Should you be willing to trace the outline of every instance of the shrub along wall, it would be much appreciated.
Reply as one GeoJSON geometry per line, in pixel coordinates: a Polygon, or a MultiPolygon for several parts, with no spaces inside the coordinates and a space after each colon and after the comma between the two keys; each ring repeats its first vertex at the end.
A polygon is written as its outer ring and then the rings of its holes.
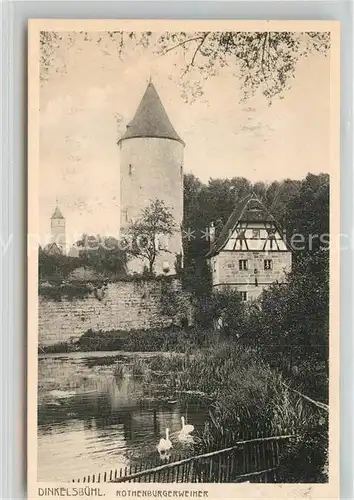
{"type": "Polygon", "coordinates": [[[190,297],[188,293],[182,290],[180,280],[166,280],[127,282],[118,282],[109,284],[99,288],[85,289],[85,293],[79,289],[77,294],[65,289],[46,287],[39,290],[39,345],[48,345],[73,340],[78,338],[89,329],[97,331],[125,330],[159,328],[187,321],[190,325],[193,321],[193,315],[190,297]],[[171,297],[172,302],[171,307],[166,307],[166,297],[171,297]]]}

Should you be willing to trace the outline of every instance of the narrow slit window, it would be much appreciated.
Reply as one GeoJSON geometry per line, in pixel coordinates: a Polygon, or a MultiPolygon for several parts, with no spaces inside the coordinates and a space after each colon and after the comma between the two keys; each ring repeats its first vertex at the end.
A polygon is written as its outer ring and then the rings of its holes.
{"type": "Polygon", "coordinates": [[[242,291],[241,293],[240,291],[240,295],[241,301],[245,302],[246,300],[247,302],[247,293],[246,291],[242,291]]]}
{"type": "Polygon", "coordinates": [[[264,270],[272,270],[272,260],[270,259],[265,259],[264,262],[264,270]]]}
{"type": "Polygon", "coordinates": [[[128,170],[129,172],[129,176],[133,175],[132,174],[132,169],[133,171],[132,166],[132,164],[129,164],[128,170]]]}
{"type": "Polygon", "coordinates": [[[241,259],[243,260],[239,260],[239,270],[247,270],[248,268],[248,260],[246,259],[241,259]]]}

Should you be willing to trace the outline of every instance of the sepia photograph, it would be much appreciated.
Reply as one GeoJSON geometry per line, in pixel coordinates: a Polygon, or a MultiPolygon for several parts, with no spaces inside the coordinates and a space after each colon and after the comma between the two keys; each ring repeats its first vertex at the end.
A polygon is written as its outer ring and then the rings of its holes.
{"type": "Polygon", "coordinates": [[[338,42],[337,24],[319,22],[289,29],[254,21],[252,30],[236,22],[222,29],[205,24],[153,22],[90,25],[90,21],[60,22],[42,20],[30,29],[29,72],[33,119],[29,126],[30,150],[29,179],[29,294],[32,298],[29,340],[31,356],[29,381],[34,482],[44,487],[54,483],[97,487],[110,483],[217,483],[328,484],[330,475],[331,422],[337,418],[331,397],[337,391],[338,375],[330,354],[338,339],[336,284],[337,256],[331,245],[337,234],[339,162],[335,158],[337,98],[332,69],[338,42]]]}

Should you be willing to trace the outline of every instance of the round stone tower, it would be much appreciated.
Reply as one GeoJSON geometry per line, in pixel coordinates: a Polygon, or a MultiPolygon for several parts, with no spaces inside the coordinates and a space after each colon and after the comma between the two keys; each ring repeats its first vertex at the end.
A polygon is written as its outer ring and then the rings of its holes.
{"type": "MultiPolygon", "coordinates": [[[[120,201],[121,205],[120,226],[122,235],[129,224],[140,216],[143,209],[156,199],[162,200],[171,211],[176,227],[176,232],[161,244],[154,266],[155,274],[174,274],[176,259],[183,256],[182,241],[183,199],[183,163],[184,143],[175,130],[170,121],[153,83],[150,81],[132,121],[128,124],[125,132],[118,142],[120,149],[120,201]]],[[[146,262],[135,258],[128,266],[130,271],[141,272],[146,262]]]]}

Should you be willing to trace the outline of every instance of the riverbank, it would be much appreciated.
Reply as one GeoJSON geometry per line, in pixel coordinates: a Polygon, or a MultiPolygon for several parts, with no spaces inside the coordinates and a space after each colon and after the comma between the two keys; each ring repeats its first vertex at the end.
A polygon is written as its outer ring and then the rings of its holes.
{"type": "Polygon", "coordinates": [[[106,332],[89,330],[82,335],[79,339],[68,342],[60,342],[55,344],[44,346],[40,345],[38,349],[38,354],[49,354],[58,353],[103,351],[108,352],[114,351],[137,352],[164,352],[168,351],[187,352],[190,350],[209,345],[216,340],[218,336],[216,332],[206,330],[202,330],[195,327],[184,328],[176,327],[169,327],[167,328],[144,330],[119,331],[115,330],[106,332]]]}
{"type": "Polygon", "coordinates": [[[157,356],[143,360],[136,360],[136,371],[140,373],[143,379],[149,380],[149,374],[159,372],[172,392],[199,394],[209,401],[209,418],[200,432],[196,444],[196,451],[203,453],[231,446],[240,439],[251,439],[256,436],[291,435],[298,436],[295,442],[290,444],[283,457],[283,468],[281,472],[284,482],[323,482],[327,480],[325,470],[328,446],[328,422],[326,413],[311,405],[286,387],[281,376],[267,365],[255,351],[241,344],[230,342],[217,343],[211,347],[197,349],[192,356],[188,353],[183,356],[157,356]]]}
{"type": "MultiPolygon", "coordinates": [[[[130,359],[137,358],[149,358],[156,357],[157,353],[153,351],[149,352],[116,351],[87,351],[83,352],[77,351],[71,352],[64,352],[42,353],[38,354],[38,359],[58,359],[62,358],[73,359],[80,359],[82,358],[87,359],[96,358],[94,359],[112,358],[121,357],[130,359]]],[[[184,355],[184,353],[179,353],[176,351],[172,351],[170,352],[162,352],[157,355],[162,356],[168,356],[172,355],[175,356],[184,355]]]]}
{"type": "Polygon", "coordinates": [[[328,438],[328,424],[327,417],[286,388],[279,373],[262,359],[261,353],[239,341],[231,340],[223,341],[216,331],[201,332],[195,328],[184,329],[169,328],[160,330],[124,332],[87,332],[75,343],[52,346],[44,356],[59,356],[96,357],[95,365],[118,363],[114,371],[117,381],[122,376],[121,361],[112,359],[116,356],[129,358],[129,371],[140,378],[144,394],[149,394],[152,381],[159,377],[160,382],[174,398],[179,394],[201,395],[208,403],[210,417],[199,431],[196,443],[197,451],[202,452],[220,449],[242,437],[251,438],[256,435],[295,434],[299,436],[298,442],[288,449],[283,472],[285,482],[295,478],[300,482],[321,482],[326,480],[323,471],[327,458],[328,438]]]}

